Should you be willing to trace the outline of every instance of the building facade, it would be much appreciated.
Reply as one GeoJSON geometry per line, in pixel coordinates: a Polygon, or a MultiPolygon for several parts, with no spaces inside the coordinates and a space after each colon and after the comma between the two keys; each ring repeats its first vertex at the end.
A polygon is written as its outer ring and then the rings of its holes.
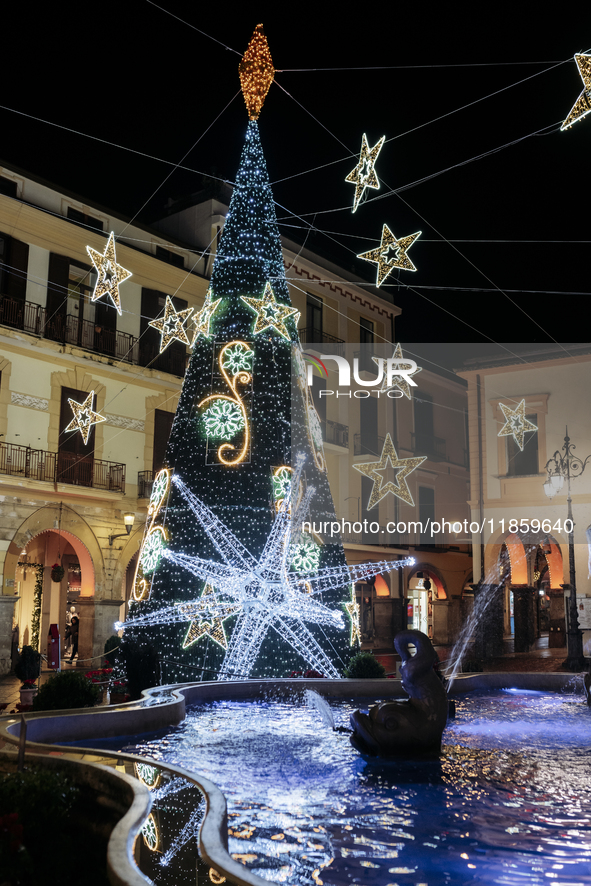
{"type": "MultiPolygon", "coordinates": [[[[177,340],[160,352],[161,335],[149,322],[161,317],[169,295],[176,311],[202,308],[228,200],[206,194],[169,207],[167,215],[148,228],[121,218],[17,170],[3,166],[0,170],[0,391],[0,673],[10,669],[12,637],[29,644],[37,631],[43,652],[50,624],[58,624],[62,637],[67,609],[73,606],[80,618],[79,661],[97,663],[115,622],[124,617],[154,474],[162,465],[190,348],[177,340]],[[113,231],[117,264],[132,275],[119,282],[120,314],[108,296],[93,300],[98,273],[87,248],[107,257],[113,231]],[[87,442],[75,426],[72,403],[92,409],[102,420],[91,423],[87,442]]],[[[356,400],[349,417],[344,417],[338,404],[318,402],[327,468],[338,516],[346,518],[364,510],[368,484],[350,465],[380,455],[383,438],[390,433],[400,456],[426,456],[411,483],[415,503],[405,516],[449,517],[451,508],[459,521],[466,510],[468,469],[464,436],[448,423],[449,408],[464,415],[465,388],[425,370],[415,400],[391,401],[389,411],[375,418],[356,400]]],[[[473,578],[469,546],[461,534],[426,539],[415,528],[380,543],[361,544],[354,531],[342,535],[349,563],[414,555],[418,562],[357,590],[364,648],[390,649],[395,632],[408,623],[427,631],[437,643],[451,643],[461,622],[463,592],[473,578]]],[[[283,244],[286,273],[294,306],[300,311],[300,336],[305,349],[314,353],[351,342],[394,342],[398,309],[389,297],[318,255],[286,240],[283,244]]],[[[379,521],[400,520],[402,506],[391,496],[379,506],[379,521]]],[[[191,317],[185,327],[191,340],[191,317]]]]}

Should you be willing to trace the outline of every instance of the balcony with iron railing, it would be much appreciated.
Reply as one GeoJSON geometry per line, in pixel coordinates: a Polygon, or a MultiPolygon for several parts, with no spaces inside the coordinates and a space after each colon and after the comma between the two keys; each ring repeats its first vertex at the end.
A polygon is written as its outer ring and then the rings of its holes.
{"type": "Polygon", "coordinates": [[[118,330],[107,328],[89,320],[81,319],[75,316],[55,313],[51,315],[41,305],[4,296],[0,298],[0,325],[18,329],[66,345],[74,346],[110,357],[117,361],[148,367],[182,377],[185,371],[187,361],[186,355],[181,348],[170,348],[160,354],[158,347],[153,343],[118,330]]]}
{"type": "MultiPolygon", "coordinates": [[[[338,355],[344,354],[344,346],[345,344],[343,340],[329,334],[323,330],[318,329],[314,327],[305,327],[298,330],[301,343],[307,346],[327,344],[333,346],[337,346],[335,350],[338,355]]],[[[315,351],[319,348],[313,348],[315,351]]]]}
{"type": "Polygon", "coordinates": [[[385,440],[384,437],[376,435],[363,435],[359,433],[354,435],[354,456],[365,455],[371,455],[379,457],[382,452],[385,440]]]}
{"type": "Polygon", "coordinates": [[[348,449],[349,443],[349,426],[330,420],[321,421],[322,427],[322,436],[325,443],[331,444],[348,449]]]}
{"type": "Polygon", "coordinates": [[[0,442],[0,474],[26,479],[56,483],[63,483],[115,492],[125,493],[125,464],[115,463],[64,451],[56,452],[34,449],[30,447],[0,442]]]}

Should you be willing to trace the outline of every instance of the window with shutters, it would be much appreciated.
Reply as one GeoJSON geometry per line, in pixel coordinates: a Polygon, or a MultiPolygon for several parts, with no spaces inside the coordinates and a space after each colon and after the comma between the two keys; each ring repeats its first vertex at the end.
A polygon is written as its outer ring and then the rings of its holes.
{"type": "Polygon", "coordinates": [[[0,323],[17,328],[23,328],[26,292],[29,245],[1,232],[0,234],[0,323]]]}
{"type": "MultiPolygon", "coordinates": [[[[58,482],[63,482],[92,487],[95,440],[95,425],[91,426],[88,442],[85,444],[80,430],[66,431],[74,416],[69,400],[82,404],[87,398],[89,392],[62,387],[61,394],[58,452],[58,482]]],[[[96,400],[94,406],[96,412],[96,400]]]]}

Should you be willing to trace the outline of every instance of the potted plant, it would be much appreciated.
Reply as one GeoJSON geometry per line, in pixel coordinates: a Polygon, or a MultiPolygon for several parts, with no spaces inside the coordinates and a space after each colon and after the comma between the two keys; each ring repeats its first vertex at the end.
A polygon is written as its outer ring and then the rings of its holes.
{"type": "Polygon", "coordinates": [[[102,703],[108,705],[110,702],[110,688],[112,679],[113,669],[111,668],[104,668],[88,671],[85,675],[92,683],[98,686],[102,694],[102,703]]]}
{"type": "Polygon", "coordinates": [[[116,680],[111,683],[110,700],[110,704],[120,704],[130,700],[130,695],[128,691],[128,686],[126,680],[116,680]]]}
{"type": "Polygon", "coordinates": [[[37,694],[38,690],[36,678],[31,678],[24,681],[23,682],[20,688],[20,702],[21,706],[31,706],[33,703],[33,699],[37,694]]]}
{"type": "Polygon", "coordinates": [[[51,570],[51,578],[53,582],[59,583],[63,579],[65,572],[65,568],[57,562],[52,565],[51,570]]]}

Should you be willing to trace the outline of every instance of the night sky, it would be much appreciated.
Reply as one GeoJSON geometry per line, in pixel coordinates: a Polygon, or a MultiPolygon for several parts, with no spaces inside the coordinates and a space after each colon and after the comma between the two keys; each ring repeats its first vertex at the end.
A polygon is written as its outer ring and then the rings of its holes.
{"type": "Polygon", "coordinates": [[[409,254],[418,269],[383,284],[403,311],[395,333],[401,342],[570,342],[587,340],[589,227],[588,196],[591,114],[565,133],[558,130],[584,86],[572,57],[591,48],[591,31],[579,13],[533,16],[533,5],[490,4],[486,19],[475,4],[362,4],[334,16],[304,4],[243,4],[236,13],[231,5],[189,3],[184,0],[129,0],[116,4],[53,5],[21,4],[3,11],[4,79],[0,159],[130,217],[151,218],[166,199],[201,190],[205,174],[231,182],[237,169],[247,120],[236,68],[257,23],[263,22],[277,74],[259,121],[282,233],[330,256],[345,269],[374,283],[376,266],[356,259],[356,254],[378,246],[384,222],[400,237],[423,230],[409,254]],[[382,186],[352,215],[353,186],[343,180],[356,164],[364,131],[371,145],[387,136],[376,167],[382,186]]]}

